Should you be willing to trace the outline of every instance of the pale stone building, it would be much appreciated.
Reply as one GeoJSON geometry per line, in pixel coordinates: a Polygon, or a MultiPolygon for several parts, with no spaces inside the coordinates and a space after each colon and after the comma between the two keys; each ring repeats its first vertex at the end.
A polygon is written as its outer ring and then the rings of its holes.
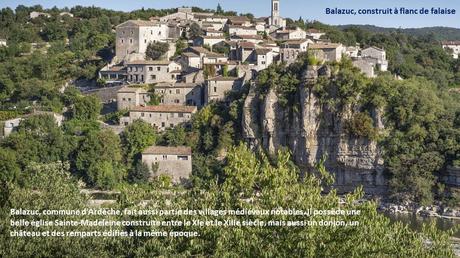
{"type": "Polygon", "coordinates": [[[269,35],[278,40],[291,40],[302,39],[306,39],[306,32],[303,30],[299,28],[295,28],[297,29],[280,29],[273,32],[269,35]]]}
{"type": "Polygon", "coordinates": [[[120,110],[125,110],[138,106],[146,105],[150,100],[148,93],[144,88],[139,85],[135,86],[126,86],[117,91],[117,109],[120,110]]]}
{"type": "Polygon", "coordinates": [[[243,85],[243,79],[236,77],[228,77],[219,76],[206,80],[204,93],[205,101],[205,105],[213,101],[220,101],[225,100],[226,94],[231,91],[239,91],[243,85]]]}
{"type": "MultiPolygon", "coordinates": [[[[354,66],[360,69],[362,73],[363,73],[368,77],[372,78],[376,76],[375,73],[375,63],[377,62],[369,62],[374,58],[354,58],[352,62],[354,66]]],[[[375,59],[374,59],[375,61],[377,60],[375,59]]]]}
{"type": "Polygon", "coordinates": [[[198,106],[198,107],[202,106],[202,89],[201,84],[193,83],[159,83],[154,86],[154,92],[162,97],[160,101],[161,105],[181,105],[198,106]]]}
{"type": "Polygon", "coordinates": [[[237,60],[244,63],[246,62],[248,63],[253,62],[251,61],[255,59],[254,55],[254,51],[256,48],[254,43],[248,42],[239,42],[237,43],[236,54],[236,60],[237,60]]]}
{"type": "Polygon", "coordinates": [[[325,60],[323,61],[340,61],[342,57],[342,54],[346,53],[345,52],[345,48],[342,44],[336,43],[319,43],[315,44],[310,44],[307,48],[314,50],[319,50],[323,52],[324,52],[325,60]]]}
{"type": "Polygon", "coordinates": [[[259,48],[254,50],[256,59],[256,65],[255,70],[259,71],[267,68],[274,62],[274,58],[275,54],[274,53],[271,49],[259,48]]]}
{"type": "Polygon", "coordinates": [[[134,53],[139,53],[144,56],[149,43],[156,42],[164,42],[168,37],[169,33],[167,24],[161,22],[155,21],[129,20],[125,22],[120,24],[116,28],[116,56],[119,60],[123,60],[127,55],[134,53]]]}
{"type": "Polygon", "coordinates": [[[48,18],[52,17],[51,16],[51,15],[47,13],[41,12],[32,11],[29,15],[29,16],[30,19],[34,19],[40,17],[40,16],[48,18]]]}
{"type": "Polygon", "coordinates": [[[212,50],[212,47],[216,44],[223,42],[226,40],[224,36],[199,36],[201,37],[197,37],[194,41],[194,45],[197,46],[201,46],[208,45],[211,49],[212,50]]]}
{"type": "Polygon", "coordinates": [[[250,27],[238,25],[228,25],[225,27],[225,31],[230,35],[257,35],[258,33],[256,28],[254,27],[250,27]]]}
{"type": "Polygon", "coordinates": [[[271,5],[271,15],[269,19],[269,25],[275,26],[278,27],[286,27],[286,20],[281,17],[280,14],[280,0],[272,0],[271,5]]]}
{"type": "Polygon", "coordinates": [[[243,41],[250,42],[255,44],[259,44],[259,43],[263,42],[263,36],[259,35],[232,35],[230,38],[231,41],[235,42],[239,42],[243,41]]]}
{"type": "Polygon", "coordinates": [[[142,152],[142,162],[146,164],[149,168],[152,174],[150,176],[155,177],[162,175],[170,176],[174,183],[185,183],[191,174],[192,172],[192,152],[190,147],[184,146],[171,147],[163,146],[150,146],[142,152]],[[155,171],[153,171],[155,167],[155,171]]]}
{"type": "Polygon", "coordinates": [[[52,112],[42,111],[34,111],[33,113],[25,115],[15,118],[4,121],[3,132],[3,137],[7,137],[8,136],[17,129],[22,121],[28,117],[38,115],[49,115],[53,117],[55,121],[58,126],[61,126],[64,120],[64,116],[63,115],[52,112]]]}
{"type": "Polygon", "coordinates": [[[252,24],[248,17],[244,16],[230,16],[232,17],[228,17],[227,25],[232,25],[248,27],[252,26],[252,24]]]}
{"type": "Polygon", "coordinates": [[[290,40],[283,43],[280,47],[280,60],[289,64],[293,63],[296,60],[300,53],[307,52],[309,46],[313,43],[311,40],[307,39],[304,39],[300,40],[290,40]]]}
{"type": "Polygon", "coordinates": [[[153,127],[158,129],[160,131],[164,131],[165,129],[172,128],[180,124],[184,124],[190,121],[192,116],[197,110],[196,106],[165,105],[164,105],[159,105],[155,106],[138,106],[131,108],[129,113],[129,117],[122,117],[120,120],[121,124],[128,125],[136,120],[140,119],[148,123],[153,127]]]}
{"type": "Polygon", "coordinates": [[[5,46],[3,47],[7,47],[7,40],[5,39],[0,39],[0,47],[5,46]]]}
{"type": "Polygon", "coordinates": [[[148,61],[140,60],[135,61],[127,62],[127,78],[129,82],[136,83],[144,83],[151,84],[149,83],[168,82],[175,82],[180,80],[180,75],[182,71],[182,66],[178,63],[173,61],[159,60],[148,61]]]}
{"type": "Polygon", "coordinates": [[[460,41],[443,41],[442,43],[442,47],[445,49],[449,49],[451,52],[451,54],[454,59],[458,59],[460,55],[460,41]]]}
{"type": "Polygon", "coordinates": [[[306,36],[314,40],[319,40],[322,36],[326,34],[327,33],[324,33],[316,29],[307,29],[306,34],[306,36]]]}
{"type": "Polygon", "coordinates": [[[364,57],[368,57],[375,58],[377,61],[377,68],[381,71],[387,71],[388,67],[388,62],[386,58],[386,51],[382,49],[373,46],[362,50],[361,52],[361,56],[364,57]]]}

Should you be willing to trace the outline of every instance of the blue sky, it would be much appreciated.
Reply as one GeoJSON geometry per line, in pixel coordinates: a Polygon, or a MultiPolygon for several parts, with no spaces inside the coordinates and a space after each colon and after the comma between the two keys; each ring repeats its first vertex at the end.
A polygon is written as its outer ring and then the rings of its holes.
{"type": "MultiPolygon", "coordinates": [[[[456,0],[342,0],[318,0],[314,1],[302,0],[281,0],[281,16],[297,19],[301,16],[305,19],[316,20],[330,24],[369,24],[387,27],[412,27],[445,26],[460,28],[460,1],[456,0]],[[354,16],[346,15],[329,15],[325,14],[325,8],[336,8],[393,8],[397,7],[414,8],[418,9],[435,7],[456,9],[455,15],[398,15],[358,15],[354,16]]],[[[258,16],[269,16],[270,8],[270,0],[131,0],[127,1],[113,0],[62,0],[58,1],[44,0],[31,0],[27,1],[7,0],[2,0],[0,3],[0,8],[7,7],[15,8],[18,4],[29,5],[39,4],[47,8],[55,6],[61,7],[79,5],[88,6],[92,5],[117,10],[127,11],[144,7],[147,8],[169,8],[183,6],[195,6],[214,9],[219,2],[225,10],[234,10],[240,12],[250,12],[258,16]]]]}

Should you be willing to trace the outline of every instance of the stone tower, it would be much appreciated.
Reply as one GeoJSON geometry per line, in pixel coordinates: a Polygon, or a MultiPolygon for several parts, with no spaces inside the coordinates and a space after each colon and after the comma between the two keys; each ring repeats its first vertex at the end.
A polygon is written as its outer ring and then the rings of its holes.
{"type": "Polygon", "coordinates": [[[279,27],[285,27],[285,21],[280,15],[280,0],[272,0],[271,10],[270,25],[273,25],[279,27]]]}

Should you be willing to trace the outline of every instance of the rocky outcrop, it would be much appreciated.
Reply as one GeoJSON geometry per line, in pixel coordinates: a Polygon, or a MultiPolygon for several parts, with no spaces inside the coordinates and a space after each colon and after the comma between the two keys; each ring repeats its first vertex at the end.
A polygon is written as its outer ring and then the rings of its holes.
{"type": "MultiPolygon", "coordinates": [[[[296,163],[301,169],[303,173],[314,172],[315,166],[324,156],[326,169],[335,175],[335,187],[344,192],[351,191],[361,184],[367,193],[380,193],[386,190],[386,183],[383,173],[383,162],[379,148],[375,142],[365,138],[349,135],[345,129],[345,121],[354,115],[353,107],[346,107],[339,111],[328,110],[327,105],[322,105],[316,95],[312,92],[312,88],[315,84],[318,76],[330,76],[330,70],[324,66],[319,68],[313,66],[305,71],[297,94],[298,104],[297,108],[292,108],[293,104],[285,108],[280,105],[277,95],[273,89],[263,96],[256,93],[254,84],[252,86],[244,104],[243,113],[243,135],[253,148],[261,147],[272,154],[285,146],[290,150],[296,163]]],[[[380,110],[375,110],[371,115],[374,121],[375,126],[384,129],[380,110]]]]}

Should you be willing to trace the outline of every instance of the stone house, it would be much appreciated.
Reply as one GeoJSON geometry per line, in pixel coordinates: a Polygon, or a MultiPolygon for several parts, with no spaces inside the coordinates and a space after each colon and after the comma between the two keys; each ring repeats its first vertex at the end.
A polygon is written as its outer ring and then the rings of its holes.
{"type": "Polygon", "coordinates": [[[161,105],[185,105],[202,107],[202,89],[201,84],[193,83],[159,83],[154,86],[154,92],[162,97],[160,101],[161,105]]]}
{"type": "Polygon", "coordinates": [[[230,38],[230,40],[236,42],[240,42],[244,41],[249,42],[256,44],[263,42],[263,36],[259,35],[232,35],[230,38]]]}
{"type": "Polygon", "coordinates": [[[213,101],[220,101],[225,100],[226,94],[231,91],[239,91],[243,85],[243,79],[236,77],[230,77],[216,76],[218,77],[211,78],[206,80],[205,85],[204,93],[205,105],[213,101]]]}
{"type": "Polygon", "coordinates": [[[353,58],[353,62],[352,60],[353,65],[361,70],[367,77],[372,78],[376,76],[375,74],[375,70],[376,59],[371,58],[364,58],[358,57],[360,58],[353,58]],[[375,61],[375,62],[372,62],[372,59],[375,61]]]}
{"type": "Polygon", "coordinates": [[[165,105],[164,105],[159,105],[155,106],[137,106],[130,109],[129,113],[129,117],[122,117],[119,122],[124,125],[128,125],[136,120],[140,119],[148,123],[153,127],[158,129],[160,131],[164,131],[165,129],[172,128],[180,124],[183,124],[189,122],[192,116],[197,110],[196,106],[165,105]]]}
{"type": "Polygon", "coordinates": [[[359,54],[359,47],[349,46],[350,47],[346,47],[345,54],[350,57],[353,58],[357,58],[359,54]]]}
{"type": "Polygon", "coordinates": [[[276,30],[269,35],[278,40],[288,40],[305,39],[306,37],[306,32],[303,30],[299,28],[295,28],[297,29],[284,29],[276,30]]]}
{"type": "Polygon", "coordinates": [[[236,56],[236,60],[237,60],[244,63],[245,62],[249,63],[256,58],[254,56],[254,51],[256,48],[254,43],[248,42],[239,42],[237,43],[236,56]]]}
{"type": "Polygon", "coordinates": [[[229,59],[225,55],[213,52],[210,51],[202,47],[190,47],[185,49],[179,61],[187,67],[191,67],[195,68],[202,69],[204,64],[216,63],[221,62],[225,62],[229,59]]]}
{"type": "Polygon", "coordinates": [[[275,54],[274,53],[271,49],[259,48],[254,50],[254,55],[256,58],[256,66],[255,70],[259,71],[267,68],[274,62],[274,58],[275,54]]]}
{"type": "Polygon", "coordinates": [[[29,16],[30,19],[34,19],[40,17],[40,16],[48,18],[52,17],[51,16],[51,15],[47,13],[41,12],[32,11],[29,15],[29,16]]]}
{"type": "Polygon", "coordinates": [[[225,30],[229,35],[257,35],[258,33],[256,28],[254,27],[250,27],[238,25],[226,25],[225,30]]]}
{"type": "Polygon", "coordinates": [[[143,87],[139,86],[138,87],[134,86],[126,86],[117,91],[117,109],[120,110],[124,110],[132,108],[138,106],[146,105],[150,100],[149,94],[148,93],[143,87]]]}
{"type": "Polygon", "coordinates": [[[183,52],[179,61],[180,62],[186,67],[198,68],[199,70],[202,66],[202,64],[200,55],[193,52],[183,52]]]}
{"type": "Polygon", "coordinates": [[[112,65],[108,64],[101,69],[98,74],[98,77],[105,80],[107,84],[113,84],[120,83],[127,80],[127,69],[125,66],[121,65],[112,65]]]}
{"type": "Polygon", "coordinates": [[[136,83],[146,83],[171,82],[175,82],[180,80],[180,75],[182,71],[182,66],[178,63],[173,61],[161,60],[146,61],[142,60],[135,61],[127,62],[127,76],[129,82],[136,83]]]}
{"type": "Polygon", "coordinates": [[[306,36],[310,38],[315,40],[319,40],[322,36],[326,34],[327,33],[324,33],[316,29],[307,29],[306,34],[306,36]]]}
{"type": "Polygon", "coordinates": [[[386,51],[382,49],[373,46],[362,50],[361,52],[361,56],[364,57],[369,57],[373,58],[377,60],[377,68],[381,71],[387,71],[388,67],[388,62],[386,58],[386,51]]]}
{"type": "Polygon", "coordinates": [[[304,39],[300,40],[290,40],[283,43],[280,47],[280,60],[289,64],[293,63],[297,58],[300,53],[307,52],[308,48],[312,43],[312,41],[308,39],[304,39]]]}
{"type": "Polygon", "coordinates": [[[346,53],[345,52],[345,48],[342,44],[336,43],[318,43],[314,44],[310,44],[307,48],[314,50],[319,50],[323,52],[325,57],[325,61],[340,61],[342,57],[342,54],[346,53]]]}
{"type": "Polygon", "coordinates": [[[116,56],[119,60],[123,60],[127,55],[134,53],[139,53],[144,55],[146,50],[149,43],[159,41],[163,42],[167,39],[169,34],[168,29],[168,25],[164,23],[156,21],[130,20],[120,24],[116,28],[116,56]]]}
{"type": "Polygon", "coordinates": [[[42,111],[34,111],[33,113],[25,115],[15,118],[4,121],[3,130],[3,137],[7,137],[8,136],[17,129],[22,121],[26,118],[31,116],[40,115],[52,115],[55,121],[58,126],[61,126],[63,121],[64,121],[64,117],[63,115],[52,112],[42,111]]]}
{"type": "Polygon", "coordinates": [[[198,36],[193,42],[195,46],[202,46],[207,45],[211,47],[211,49],[216,44],[217,44],[226,40],[224,36],[198,36]]]}
{"type": "Polygon", "coordinates": [[[449,49],[451,54],[454,59],[458,59],[460,55],[460,41],[443,41],[441,44],[444,49],[449,49]]]}
{"type": "Polygon", "coordinates": [[[252,26],[252,24],[248,17],[244,16],[230,16],[232,17],[227,17],[228,19],[227,24],[230,25],[242,26],[247,27],[252,26]]]}
{"type": "Polygon", "coordinates": [[[151,173],[151,177],[157,177],[155,176],[165,175],[170,176],[174,183],[185,183],[191,174],[192,172],[192,152],[190,147],[184,146],[171,147],[163,146],[150,146],[142,152],[142,162],[148,166],[151,173]]]}
{"type": "Polygon", "coordinates": [[[206,21],[201,23],[201,27],[203,30],[207,30],[211,29],[212,30],[222,30],[224,28],[224,24],[223,24],[219,22],[208,22],[206,21]]]}

